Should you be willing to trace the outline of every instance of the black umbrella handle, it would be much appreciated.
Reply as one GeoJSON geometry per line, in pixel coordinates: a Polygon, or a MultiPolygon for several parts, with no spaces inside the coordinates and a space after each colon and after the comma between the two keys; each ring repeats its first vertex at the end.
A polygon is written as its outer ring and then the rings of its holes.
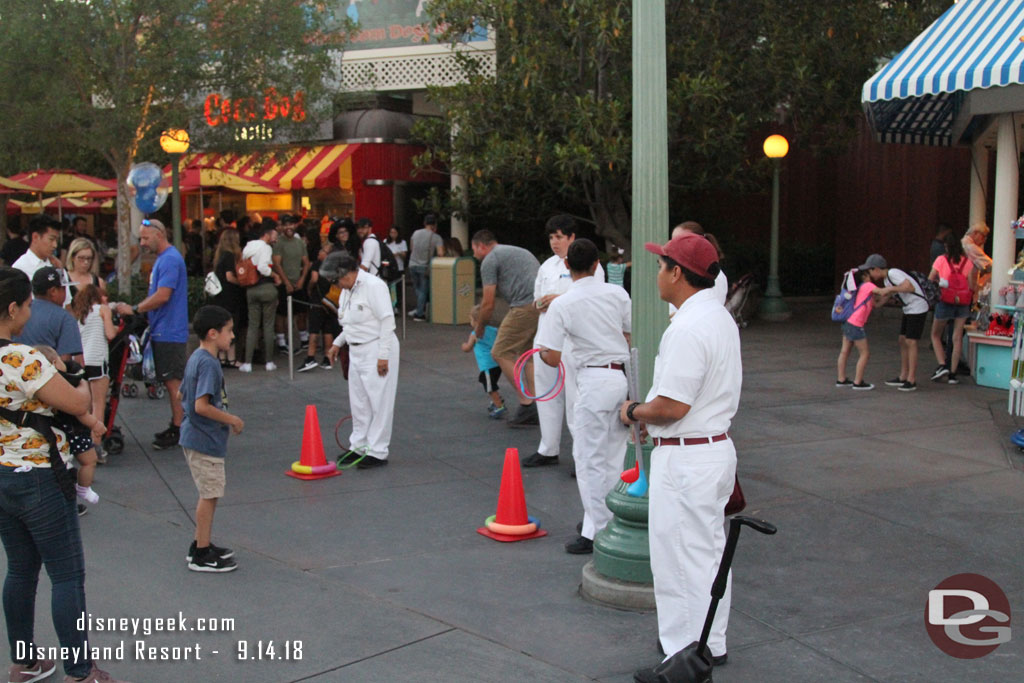
{"type": "Polygon", "coordinates": [[[777,528],[769,522],[750,517],[737,515],[730,518],[729,532],[721,561],[711,591],[712,599],[700,638],[699,651],[703,651],[706,646],[716,611],[718,603],[724,596],[728,581],[729,572],[742,526],[748,526],[763,534],[772,535],[777,532],[777,528]]]}

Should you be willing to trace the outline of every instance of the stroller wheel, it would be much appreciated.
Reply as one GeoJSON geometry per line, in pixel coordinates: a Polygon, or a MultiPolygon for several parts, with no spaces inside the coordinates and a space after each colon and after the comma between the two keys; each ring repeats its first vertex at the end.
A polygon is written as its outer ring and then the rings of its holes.
{"type": "Polygon", "coordinates": [[[102,442],[107,453],[114,454],[119,454],[123,451],[124,445],[124,441],[122,435],[116,434],[107,438],[102,442]]]}
{"type": "Polygon", "coordinates": [[[165,388],[162,384],[156,387],[154,394],[156,399],[162,399],[166,398],[167,393],[165,388]]]}
{"type": "Polygon", "coordinates": [[[121,395],[126,398],[131,396],[131,384],[124,384],[121,389],[121,395]]]}
{"type": "Polygon", "coordinates": [[[130,388],[129,395],[133,398],[138,397],[139,392],[138,387],[137,385],[131,383],[130,388]]]}

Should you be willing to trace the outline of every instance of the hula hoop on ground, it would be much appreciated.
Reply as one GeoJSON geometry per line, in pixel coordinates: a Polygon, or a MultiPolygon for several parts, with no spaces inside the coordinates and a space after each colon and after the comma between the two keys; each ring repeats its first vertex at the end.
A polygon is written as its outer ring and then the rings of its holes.
{"type": "Polygon", "coordinates": [[[342,444],[339,435],[340,428],[347,421],[351,421],[352,415],[343,416],[336,424],[335,431],[335,438],[337,446],[344,452],[338,457],[337,469],[344,470],[354,467],[366,457],[365,453],[359,455],[359,457],[345,464],[341,464],[340,460],[346,456],[350,452],[354,452],[349,448],[342,444]]]}
{"type": "Polygon", "coordinates": [[[541,349],[537,348],[533,348],[526,351],[518,358],[514,366],[513,377],[516,384],[519,388],[521,394],[528,399],[543,402],[556,398],[563,388],[565,380],[565,374],[564,363],[560,360],[557,370],[557,374],[554,384],[546,391],[535,396],[531,395],[527,392],[522,374],[522,370],[525,366],[531,355],[540,353],[541,349]]]}

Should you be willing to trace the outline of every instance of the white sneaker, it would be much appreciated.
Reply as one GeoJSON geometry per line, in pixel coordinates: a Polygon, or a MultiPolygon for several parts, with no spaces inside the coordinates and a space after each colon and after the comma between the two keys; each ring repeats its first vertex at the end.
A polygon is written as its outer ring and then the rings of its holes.
{"type": "Polygon", "coordinates": [[[271,372],[271,371],[275,371],[277,368],[276,364],[272,362],[268,362],[267,364],[266,362],[266,371],[271,372]]]}
{"type": "Polygon", "coordinates": [[[243,363],[237,368],[241,372],[248,373],[252,373],[252,367],[251,363],[243,363]]]}
{"type": "Polygon", "coordinates": [[[91,504],[96,504],[99,500],[98,494],[93,491],[91,487],[86,487],[76,484],[75,486],[78,497],[91,504]]]}

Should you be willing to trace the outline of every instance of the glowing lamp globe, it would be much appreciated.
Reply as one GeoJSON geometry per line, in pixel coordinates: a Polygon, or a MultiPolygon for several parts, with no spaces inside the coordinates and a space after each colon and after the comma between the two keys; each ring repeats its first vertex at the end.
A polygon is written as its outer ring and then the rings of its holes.
{"type": "Polygon", "coordinates": [[[170,129],[163,132],[160,137],[160,144],[162,149],[169,154],[184,154],[189,148],[190,142],[188,132],[183,129],[170,129]]]}
{"type": "Polygon", "coordinates": [[[789,144],[786,138],[781,135],[775,134],[765,139],[763,146],[764,153],[768,158],[777,159],[785,157],[789,149],[789,144]]]}

